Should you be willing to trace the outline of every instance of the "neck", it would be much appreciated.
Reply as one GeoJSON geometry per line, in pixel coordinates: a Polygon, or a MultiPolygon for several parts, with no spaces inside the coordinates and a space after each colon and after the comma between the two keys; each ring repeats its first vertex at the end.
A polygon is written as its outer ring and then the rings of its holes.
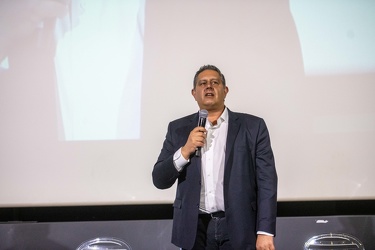
{"type": "Polygon", "coordinates": [[[225,108],[225,105],[222,109],[218,110],[208,110],[208,117],[207,119],[214,125],[216,125],[217,121],[217,120],[221,115],[223,112],[225,108]]]}

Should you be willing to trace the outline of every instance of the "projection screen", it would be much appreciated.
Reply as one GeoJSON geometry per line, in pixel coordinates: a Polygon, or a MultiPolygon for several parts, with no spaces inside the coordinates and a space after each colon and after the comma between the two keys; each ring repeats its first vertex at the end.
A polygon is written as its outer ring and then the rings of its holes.
{"type": "Polygon", "coordinates": [[[225,105],[233,111],[244,112],[264,118],[269,129],[279,177],[278,201],[369,199],[375,198],[375,142],[375,2],[370,0],[326,1],[293,0],[259,1],[192,0],[188,1],[164,0],[118,0],[59,0],[14,1],[0,0],[0,207],[135,204],[159,204],[173,202],[176,187],[166,190],[158,190],[152,184],[151,171],[159,153],[170,121],[198,111],[198,107],[191,95],[193,76],[201,65],[213,64],[220,68],[226,77],[229,90],[225,105]]]}

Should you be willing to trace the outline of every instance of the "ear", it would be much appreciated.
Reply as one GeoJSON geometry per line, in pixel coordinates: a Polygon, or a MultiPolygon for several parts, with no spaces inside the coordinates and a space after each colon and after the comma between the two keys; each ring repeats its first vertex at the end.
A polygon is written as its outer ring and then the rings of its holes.
{"type": "Polygon", "coordinates": [[[228,95],[229,89],[226,85],[224,91],[225,95],[226,98],[227,93],[228,95]]]}
{"type": "Polygon", "coordinates": [[[193,89],[192,88],[191,93],[195,100],[196,95],[196,91],[197,90],[193,89]]]}

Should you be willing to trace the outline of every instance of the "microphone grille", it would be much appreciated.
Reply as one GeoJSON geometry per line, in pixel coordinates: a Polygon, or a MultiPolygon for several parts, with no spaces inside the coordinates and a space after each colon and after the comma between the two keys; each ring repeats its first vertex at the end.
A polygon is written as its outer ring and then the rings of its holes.
{"type": "Polygon", "coordinates": [[[208,111],[204,109],[200,110],[199,111],[199,117],[203,118],[207,118],[208,116],[208,111]]]}

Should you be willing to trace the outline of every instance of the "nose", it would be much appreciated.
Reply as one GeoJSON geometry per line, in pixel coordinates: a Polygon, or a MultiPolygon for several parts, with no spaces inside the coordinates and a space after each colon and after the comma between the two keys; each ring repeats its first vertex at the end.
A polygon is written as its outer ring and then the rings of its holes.
{"type": "Polygon", "coordinates": [[[212,89],[213,87],[213,83],[209,82],[207,82],[206,85],[206,89],[209,89],[207,88],[212,89]]]}

